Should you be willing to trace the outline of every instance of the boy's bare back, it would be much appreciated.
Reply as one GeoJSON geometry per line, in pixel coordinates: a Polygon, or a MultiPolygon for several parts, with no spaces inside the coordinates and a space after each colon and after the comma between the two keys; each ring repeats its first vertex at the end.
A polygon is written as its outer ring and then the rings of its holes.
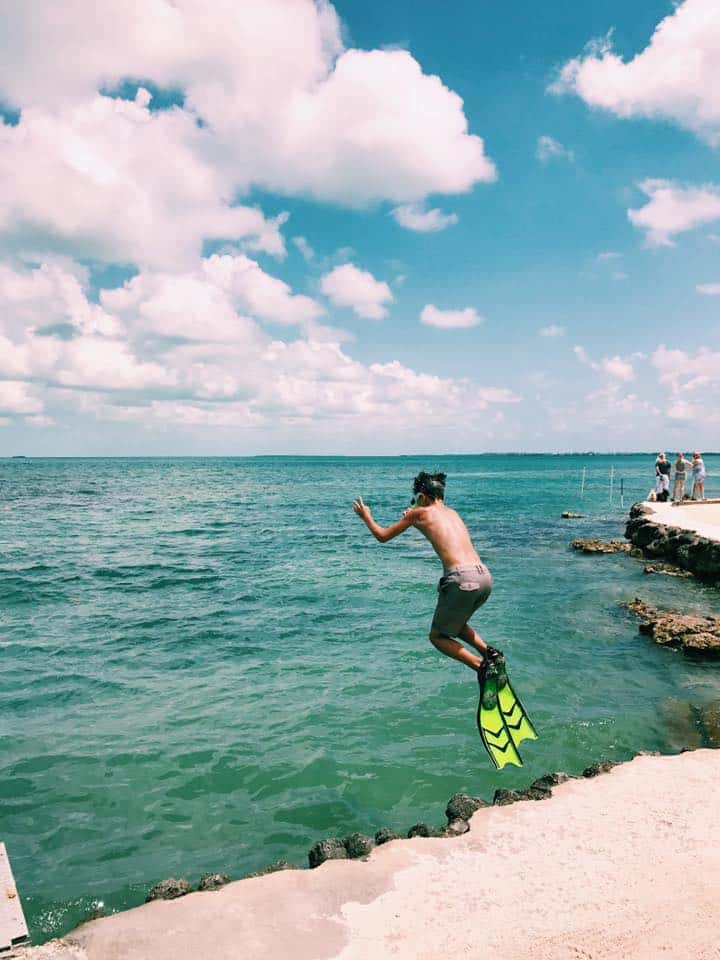
{"type": "Polygon", "coordinates": [[[464,522],[455,510],[446,506],[442,501],[435,501],[429,506],[413,507],[404,512],[403,517],[419,530],[431,543],[446,570],[452,567],[480,564],[480,558],[473,545],[464,522]]]}

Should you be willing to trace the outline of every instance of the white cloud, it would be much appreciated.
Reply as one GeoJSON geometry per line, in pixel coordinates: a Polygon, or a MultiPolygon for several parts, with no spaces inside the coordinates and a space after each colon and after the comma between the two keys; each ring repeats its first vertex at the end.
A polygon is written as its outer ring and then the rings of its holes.
{"type": "Polygon", "coordinates": [[[587,394],[583,400],[581,417],[584,422],[595,425],[611,426],[613,430],[619,433],[628,433],[636,427],[636,421],[632,418],[637,418],[641,424],[646,423],[648,418],[655,418],[660,412],[657,404],[634,393],[626,393],[621,382],[610,380],[598,389],[587,394]]]}
{"type": "Polygon", "coordinates": [[[574,92],[590,106],[606,109],[621,117],[641,116],[671,120],[691,130],[715,146],[720,140],[720,22],[716,0],[685,0],[668,16],[660,22],[645,49],[626,63],[612,51],[611,37],[590,44],[587,54],[567,62],[550,90],[557,93],[574,92]]]}
{"type": "Polygon", "coordinates": [[[613,251],[604,251],[597,254],[597,260],[603,262],[618,259],[622,257],[621,253],[613,251]]]}
{"type": "Polygon", "coordinates": [[[603,371],[613,378],[622,381],[628,381],[634,379],[634,372],[632,364],[618,356],[607,358],[600,361],[600,366],[603,371]]]}
{"type": "Polygon", "coordinates": [[[458,222],[458,216],[453,213],[447,214],[438,208],[428,209],[421,203],[398,206],[392,210],[393,217],[403,227],[410,230],[420,232],[438,232],[458,222]]]}
{"type": "Polygon", "coordinates": [[[674,394],[690,393],[701,389],[707,403],[707,388],[717,390],[720,386],[720,353],[703,347],[693,354],[677,349],[669,349],[662,343],[652,354],[651,361],[658,372],[660,382],[669,386],[674,394]]]}
{"type": "Polygon", "coordinates": [[[204,274],[219,288],[228,292],[232,297],[234,306],[257,318],[283,323],[300,324],[316,320],[325,312],[323,307],[310,297],[303,295],[293,295],[288,285],[263,271],[255,261],[245,256],[214,255],[203,261],[202,268],[204,274]]]}
{"type": "Polygon", "coordinates": [[[558,141],[551,136],[547,135],[543,135],[538,138],[536,149],[536,158],[542,162],[546,162],[553,159],[564,159],[574,163],[574,151],[565,147],[558,141]]]}
{"type": "Polygon", "coordinates": [[[539,334],[544,337],[553,338],[564,335],[566,328],[562,326],[552,324],[540,329],[539,334]]]}
{"type": "Polygon", "coordinates": [[[696,286],[696,291],[705,295],[720,295],[720,283],[707,283],[705,284],[700,284],[696,286]]]}
{"type": "Polygon", "coordinates": [[[420,322],[425,325],[446,329],[453,329],[474,327],[482,323],[484,318],[477,314],[475,308],[469,307],[459,310],[442,310],[431,304],[427,304],[423,308],[420,315],[420,322]]]}
{"type": "Polygon", "coordinates": [[[635,227],[646,231],[646,240],[649,246],[672,246],[674,235],[691,230],[701,225],[720,219],[720,187],[713,184],[699,186],[685,186],[673,181],[657,179],[647,179],[640,184],[640,188],[650,200],[641,208],[628,210],[628,218],[635,227]]]}
{"type": "Polygon", "coordinates": [[[335,305],[352,308],[357,315],[364,318],[378,320],[383,319],[388,313],[385,304],[393,302],[393,294],[388,284],[383,281],[377,281],[371,273],[348,263],[337,267],[321,278],[321,290],[335,305]]]}
{"type": "Polygon", "coordinates": [[[153,113],[140,102],[115,100],[101,96],[52,114],[41,108],[27,108],[17,126],[0,126],[0,227],[5,234],[2,245],[10,243],[60,248],[74,256],[153,266],[185,266],[198,259],[204,238],[245,239],[249,247],[281,256],[285,249],[279,230],[286,216],[267,220],[260,210],[230,203],[234,178],[210,159],[210,135],[187,111],[177,110],[153,113]]]}
{"type": "MultiPolygon", "coordinates": [[[[102,420],[126,421],[143,425],[172,422],[185,427],[202,426],[261,428],[296,422],[353,421],[372,436],[391,419],[398,429],[421,419],[444,429],[461,413],[475,413],[519,400],[514,391],[415,371],[397,361],[366,365],[351,358],[336,341],[314,339],[314,326],[299,322],[301,336],[287,340],[272,339],[257,322],[238,310],[259,279],[245,257],[208,257],[198,270],[186,274],[143,271],[119,288],[101,291],[100,305],[89,303],[83,270],[57,266],[4,267],[0,285],[0,375],[3,421],[24,416],[55,416],[60,422],[69,410],[102,420]]],[[[292,309],[293,294],[286,288],[277,299],[270,298],[271,312],[278,307],[292,309]]]]}
{"type": "Polygon", "coordinates": [[[702,404],[693,403],[685,400],[678,399],[672,402],[667,409],[667,415],[670,419],[690,422],[699,420],[706,417],[707,412],[702,404]]]}
{"type": "Polygon", "coordinates": [[[0,414],[18,414],[22,415],[39,413],[43,408],[42,402],[31,394],[29,384],[20,381],[0,380],[0,414]]]}
{"type": "Polygon", "coordinates": [[[315,251],[304,236],[295,236],[291,240],[302,256],[306,263],[310,263],[315,257],[315,251]]]}
{"type": "Polygon", "coordinates": [[[588,366],[597,372],[605,374],[614,380],[626,382],[632,380],[635,375],[633,366],[630,362],[617,355],[613,357],[607,357],[596,362],[592,358],[582,346],[575,346],[573,350],[578,360],[583,364],[588,366]]]}
{"type": "Polygon", "coordinates": [[[259,211],[233,205],[233,199],[257,187],[290,195],[309,195],[354,207],[385,198],[398,203],[421,201],[428,193],[458,193],[497,176],[480,138],[469,133],[461,99],[403,50],[344,50],[337,15],[328,3],[309,0],[271,0],[249,5],[220,0],[211,6],[199,0],[172,5],[163,0],[129,0],[121,9],[111,0],[97,0],[91,13],[84,4],[66,5],[59,20],[52,0],[39,0],[31,6],[15,5],[6,11],[0,43],[0,97],[23,111],[17,127],[1,126],[3,201],[0,225],[17,234],[62,239],[71,253],[163,267],[183,266],[205,238],[247,239],[258,249],[282,253],[277,222],[266,221],[259,211]],[[129,76],[181,92],[182,105],[155,113],[146,91],[130,102],[99,95],[129,76]]]}

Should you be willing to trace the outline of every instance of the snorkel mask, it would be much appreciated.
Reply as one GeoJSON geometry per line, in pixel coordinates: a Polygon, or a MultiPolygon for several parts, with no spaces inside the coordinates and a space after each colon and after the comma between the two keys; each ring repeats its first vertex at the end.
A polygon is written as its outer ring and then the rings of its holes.
{"type": "Polygon", "coordinates": [[[446,473],[429,474],[422,471],[414,478],[413,485],[413,498],[410,503],[412,507],[418,506],[417,501],[419,495],[423,494],[434,500],[443,500],[445,487],[446,473]]]}

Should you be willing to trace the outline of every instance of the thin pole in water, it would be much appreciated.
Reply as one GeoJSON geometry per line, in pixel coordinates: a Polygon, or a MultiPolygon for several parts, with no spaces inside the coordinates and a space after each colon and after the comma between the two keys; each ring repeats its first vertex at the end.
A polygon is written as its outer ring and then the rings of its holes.
{"type": "Polygon", "coordinates": [[[609,504],[612,505],[613,490],[614,474],[614,466],[611,466],[610,474],[609,495],[609,504]]]}
{"type": "Polygon", "coordinates": [[[624,509],[624,478],[620,478],[620,498],[621,508],[624,509]]]}
{"type": "Polygon", "coordinates": [[[580,495],[582,499],[584,496],[584,492],[586,473],[586,467],[583,467],[582,474],[580,495]]]}

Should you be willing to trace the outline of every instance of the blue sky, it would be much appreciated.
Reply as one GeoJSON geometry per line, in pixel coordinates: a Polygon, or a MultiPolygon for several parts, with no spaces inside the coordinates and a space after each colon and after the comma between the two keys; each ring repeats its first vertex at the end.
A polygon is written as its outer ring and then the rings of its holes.
{"type": "Polygon", "coordinates": [[[383,453],[718,447],[720,436],[720,172],[720,11],[712,1],[618,3],[336,2],[268,0],[263,12],[229,3],[130,3],[120,13],[108,2],[68,13],[60,33],[53,32],[52,5],[41,0],[32,18],[19,3],[10,15],[0,85],[6,120],[0,141],[0,172],[6,185],[0,207],[0,454],[383,453]],[[419,230],[431,212],[443,229],[419,230]]]}

